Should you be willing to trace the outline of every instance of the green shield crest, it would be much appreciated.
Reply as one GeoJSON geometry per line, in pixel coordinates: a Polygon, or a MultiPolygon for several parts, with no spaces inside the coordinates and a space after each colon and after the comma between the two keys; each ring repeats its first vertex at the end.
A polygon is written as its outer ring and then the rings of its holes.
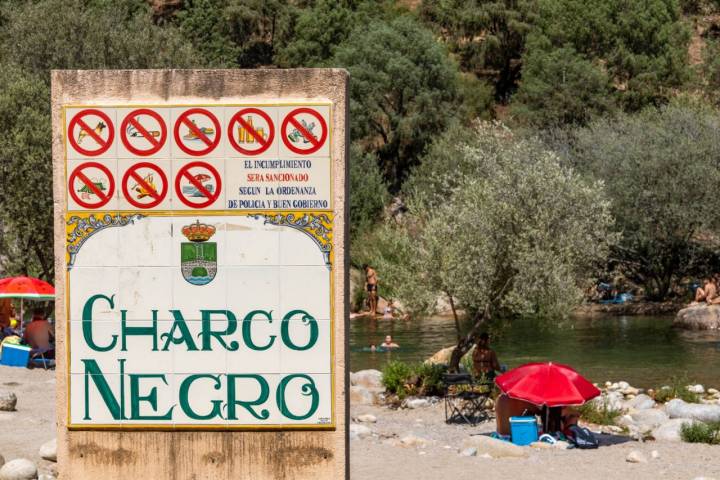
{"type": "Polygon", "coordinates": [[[188,282],[194,285],[205,285],[211,282],[215,278],[217,271],[217,244],[214,242],[181,242],[181,269],[184,279],[188,282]]]}

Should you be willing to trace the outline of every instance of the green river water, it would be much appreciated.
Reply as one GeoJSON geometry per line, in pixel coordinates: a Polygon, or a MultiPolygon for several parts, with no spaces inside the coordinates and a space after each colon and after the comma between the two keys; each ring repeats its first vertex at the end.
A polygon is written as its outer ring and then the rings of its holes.
{"type": "MultiPolygon", "coordinates": [[[[511,368],[527,362],[550,361],[569,364],[591,380],[599,382],[624,380],[637,387],[650,388],[665,384],[674,376],[686,376],[689,381],[702,383],[707,387],[720,388],[720,332],[689,332],[671,328],[672,316],[630,316],[598,316],[591,318],[576,318],[557,322],[528,319],[514,320],[494,337],[492,344],[501,362],[511,368]]],[[[413,362],[422,361],[443,347],[454,344],[456,336],[453,320],[446,316],[405,321],[356,319],[350,320],[350,371],[371,368],[379,369],[391,359],[413,362]],[[370,353],[366,348],[372,343],[380,344],[386,334],[391,334],[401,348],[394,352],[370,353]]]]}

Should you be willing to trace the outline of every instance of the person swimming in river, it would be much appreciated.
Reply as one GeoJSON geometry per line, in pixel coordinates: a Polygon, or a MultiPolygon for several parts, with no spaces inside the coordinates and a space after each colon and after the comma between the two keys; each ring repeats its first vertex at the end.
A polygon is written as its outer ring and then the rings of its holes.
{"type": "Polygon", "coordinates": [[[394,342],[391,335],[387,335],[385,338],[384,342],[379,346],[384,349],[388,349],[399,348],[398,344],[394,342]]]}

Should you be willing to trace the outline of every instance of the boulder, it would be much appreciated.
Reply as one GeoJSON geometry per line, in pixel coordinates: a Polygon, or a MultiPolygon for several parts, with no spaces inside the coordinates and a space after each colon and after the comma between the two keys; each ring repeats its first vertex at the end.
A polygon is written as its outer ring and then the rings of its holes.
{"type": "Polygon", "coordinates": [[[641,410],[652,409],[657,403],[649,396],[645,394],[640,394],[625,403],[628,408],[632,408],[636,410],[641,410]]]}
{"type": "Polygon", "coordinates": [[[704,386],[700,384],[695,384],[697,385],[690,385],[686,386],[687,390],[693,393],[700,394],[704,394],[705,390],[704,386]]]}
{"type": "MultiPolygon", "coordinates": [[[[455,345],[441,349],[437,352],[427,359],[425,363],[435,364],[442,365],[446,365],[449,363],[452,353],[455,348],[455,345]]],[[[469,352],[465,355],[471,355],[474,349],[474,345],[469,352]]]]}
{"type": "Polygon", "coordinates": [[[676,419],[671,419],[654,429],[652,433],[653,438],[657,441],[674,442],[682,442],[681,433],[682,424],[697,422],[693,420],[685,418],[674,418],[676,419]]]}
{"type": "Polygon", "coordinates": [[[638,431],[641,433],[649,432],[668,421],[670,416],[661,410],[655,409],[648,409],[646,410],[639,410],[631,414],[632,424],[636,426],[638,431]]]}
{"type": "Polygon", "coordinates": [[[720,405],[696,404],[688,403],[680,399],[673,399],[666,403],[665,409],[670,418],[684,418],[702,421],[703,422],[711,422],[720,421],[720,405]]]}
{"type": "Polygon", "coordinates": [[[356,422],[367,423],[376,423],[377,419],[374,415],[370,414],[363,414],[365,415],[360,415],[355,418],[356,422]]]}
{"type": "Polygon", "coordinates": [[[707,391],[708,394],[711,395],[715,395],[720,394],[720,391],[714,388],[708,388],[707,391]]]}
{"type": "Polygon", "coordinates": [[[372,405],[375,401],[375,395],[367,389],[361,386],[350,386],[350,400],[351,404],[360,405],[372,405]]]}
{"type": "Polygon", "coordinates": [[[678,312],[673,322],[673,326],[691,330],[715,330],[720,329],[720,306],[716,305],[709,306],[700,304],[701,305],[693,305],[683,309],[678,312]]]}
{"type": "Polygon", "coordinates": [[[38,453],[40,457],[46,460],[53,462],[57,462],[57,443],[56,438],[47,442],[41,446],[38,453]]]}
{"type": "Polygon", "coordinates": [[[620,411],[625,410],[624,401],[623,395],[618,391],[611,391],[601,394],[600,396],[596,397],[590,401],[597,407],[600,408],[604,407],[611,411],[620,411]]]}
{"type": "Polygon", "coordinates": [[[369,389],[380,389],[384,388],[382,382],[382,373],[377,370],[369,369],[367,370],[362,370],[354,373],[350,373],[350,380],[351,386],[360,386],[369,389]]]}
{"type": "Polygon", "coordinates": [[[351,424],[349,428],[349,436],[351,440],[363,439],[372,436],[372,431],[367,426],[358,424],[351,424]]]}
{"type": "Polygon", "coordinates": [[[17,401],[17,397],[13,392],[7,391],[0,391],[0,411],[14,411],[16,407],[17,401]]]}
{"type": "Polygon", "coordinates": [[[21,458],[13,460],[3,465],[0,469],[0,480],[33,480],[37,478],[38,471],[36,465],[30,460],[21,458]]]}
{"type": "Polygon", "coordinates": [[[627,462],[632,463],[647,463],[648,461],[644,454],[639,451],[635,450],[633,450],[627,455],[626,460],[627,462]]]}
{"type": "Polygon", "coordinates": [[[462,449],[471,448],[476,448],[479,455],[487,455],[493,458],[522,458],[528,456],[528,450],[521,447],[505,441],[482,435],[476,435],[466,438],[462,443],[462,449]]]}

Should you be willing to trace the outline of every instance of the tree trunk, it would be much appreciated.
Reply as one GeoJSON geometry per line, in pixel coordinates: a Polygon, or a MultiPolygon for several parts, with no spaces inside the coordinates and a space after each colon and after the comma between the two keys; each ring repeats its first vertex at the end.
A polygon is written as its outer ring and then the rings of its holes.
{"type": "Polygon", "coordinates": [[[457,341],[460,342],[462,338],[461,335],[461,329],[459,320],[456,308],[454,303],[453,296],[448,292],[446,292],[454,319],[456,331],[457,341]]]}
{"type": "Polygon", "coordinates": [[[478,311],[473,320],[473,324],[469,332],[463,338],[459,339],[458,343],[452,353],[448,367],[448,372],[458,372],[460,360],[472,347],[478,340],[482,329],[490,318],[489,308],[482,311],[478,311]]]}

